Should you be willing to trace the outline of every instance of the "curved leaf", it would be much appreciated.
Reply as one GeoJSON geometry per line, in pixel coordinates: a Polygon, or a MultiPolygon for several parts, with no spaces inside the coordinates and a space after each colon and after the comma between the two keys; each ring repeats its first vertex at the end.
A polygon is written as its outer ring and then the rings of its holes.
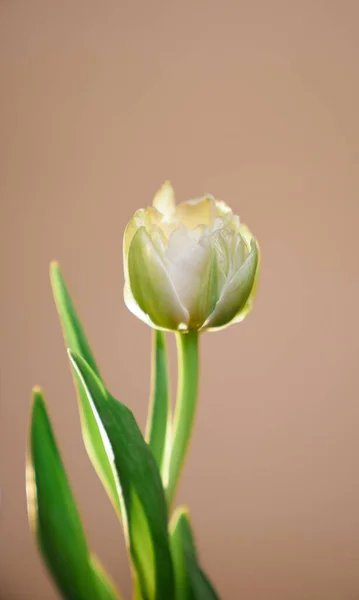
{"type": "Polygon", "coordinates": [[[171,547],[175,576],[175,600],[219,600],[218,596],[199,564],[198,558],[190,523],[189,516],[187,509],[182,507],[177,510],[173,517],[171,527],[171,547]]]}
{"type": "Polygon", "coordinates": [[[119,598],[96,559],[90,553],[78,511],[54,436],[41,391],[36,388],[33,393],[33,404],[27,467],[27,494],[29,521],[37,540],[40,549],[50,572],[64,598],[68,600],[114,600],[119,598]]]}
{"type": "Polygon", "coordinates": [[[72,363],[79,376],[83,388],[87,395],[88,403],[101,426],[101,432],[108,457],[118,478],[121,494],[121,508],[126,539],[131,556],[133,567],[137,575],[142,595],[144,600],[171,600],[174,595],[173,569],[169,544],[167,521],[168,515],[164,492],[156,462],[142,435],[130,410],[123,404],[113,398],[83,358],[73,352],[69,352],[72,363]]]}
{"type": "MultiPolygon", "coordinates": [[[[116,486],[116,482],[103,443],[99,428],[93,413],[89,406],[84,388],[79,383],[76,373],[75,380],[77,391],[83,438],[88,455],[119,517],[120,517],[120,504],[116,486]]],[[[50,275],[53,293],[59,316],[66,345],[85,359],[95,373],[100,376],[98,368],[81,323],[62,276],[60,267],[57,262],[52,262],[50,268],[50,275]]]]}

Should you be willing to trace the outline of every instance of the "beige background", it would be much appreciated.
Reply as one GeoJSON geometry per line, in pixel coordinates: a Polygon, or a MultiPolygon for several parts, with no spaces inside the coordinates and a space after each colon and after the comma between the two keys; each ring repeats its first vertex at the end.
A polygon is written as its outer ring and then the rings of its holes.
{"type": "Polygon", "coordinates": [[[244,324],[202,338],[202,385],[196,432],[178,498],[190,506],[203,562],[224,600],[355,600],[359,599],[359,504],[358,285],[359,7],[357,1],[306,1],[206,2],[1,1],[0,5],[1,141],[1,231],[0,594],[1,600],[49,600],[57,596],[37,554],[27,526],[24,490],[24,452],[32,384],[44,385],[55,428],[92,545],[129,599],[130,579],[121,531],[83,449],[74,392],[48,281],[48,262],[58,257],[111,391],[131,407],[143,428],[149,387],[150,330],[127,312],[122,300],[121,235],[134,209],[147,205],[164,178],[171,178],[181,200],[210,191],[229,202],[259,238],[263,259],[261,286],[255,311],[244,324]]]}

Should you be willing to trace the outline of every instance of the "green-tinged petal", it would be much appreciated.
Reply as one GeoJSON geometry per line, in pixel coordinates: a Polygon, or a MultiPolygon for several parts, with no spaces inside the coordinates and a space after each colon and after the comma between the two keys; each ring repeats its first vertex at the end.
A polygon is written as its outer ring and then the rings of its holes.
{"type": "Polygon", "coordinates": [[[251,248],[251,252],[241,267],[228,283],[224,287],[220,298],[214,310],[207,320],[204,324],[203,329],[212,329],[224,326],[228,324],[244,309],[253,289],[258,263],[258,246],[253,238],[251,248]]]}
{"type": "Polygon", "coordinates": [[[198,291],[190,311],[189,329],[198,329],[202,326],[209,314],[212,313],[220,297],[221,291],[223,287],[225,279],[225,274],[222,268],[220,260],[220,256],[216,247],[207,240],[210,245],[205,264],[203,265],[202,272],[198,277],[196,283],[198,291]]]}
{"type": "Polygon", "coordinates": [[[138,305],[133,295],[130,287],[129,282],[125,282],[124,289],[124,300],[127,307],[135,316],[144,322],[152,328],[156,328],[156,326],[151,320],[148,315],[143,312],[138,305]]]}
{"type": "Polygon", "coordinates": [[[41,391],[35,388],[34,392],[27,467],[27,481],[26,481],[29,521],[38,543],[41,552],[55,582],[65,600],[114,600],[119,598],[99,563],[90,553],[78,511],[54,436],[41,391]]]}
{"type": "Polygon", "coordinates": [[[161,187],[157,192],[154,198],[153,202],[153,206],[161,213],[167,217],[171,217],[175,210],[175,197],[173,187],[168,179],[161,187]]]}
{"type": "Polygon", "coordinates": [[[171,424],[168,364],[165,335],[162,331],[156,330],[153,333],[152,358],[152,385],[150,403],[147,424],[146,438],[161,473],[163,472],[166,446],[168,442],[171,424]]]}
{"type": "Polygon", "coordinates": [[[151,206],[146,207],[148,208],[141,208],[135,212],[135,213],[128,223],[127,223],[125,231],[123,235],[123,252],[124,264],[126,264],[129,248],[130,250],[131,243],[137,230],[141,227],[150,227],[153,225],[158,225],[162,219],[162,215],[158,211],[158,210],[151,206]]]}
{"type": "Polygon", "coordinates": [[[120,402],[114,399],[106,389],[101,381],[79,355],[70,353],[72,363],[78,374],[93,411],[102,426],[102,435],[106,441],[105,446],[120,487],[124,530],[132,561],[132,565],[139,582],[143,600],[168,600],[173,598],[174,588],[173,571],[167,527],[168,513],[160,475],[155,460],[142,435],[130,410],[120,402]]]}
{"type": "MultiPolygon", "coordinates": [[[[120,505],[114,477],[103,443],[98,424],[88,403],[87,397],[75,374],[75,381],[77,392],[83,438],[88,455],[101,481],[104,486],[117,513],[120,517],[120,505]]],[[[67,288],[58,263],[52,262],[50,269],[50,274],[53,293],[61,323],[66,346],[81,355],[91,367],[98,376],[100,374],[78,315],[67,288]]]]}
{"type": "MultiPolygon", "coordinates": [[[[133,238],[129,251],[128,260],[129,281],[133,297],[143,313],[147,315],[155,326],[171,330],[177,330],[180,325],[188,323],[188,312],[180,303],[178,296],[163,262],[162,258],[152,242],[151,238],[144,227],[140,227],[133,238]]],[[[135,314],[133,304],[127,304],[128,308],[135,314]]]]}
{"type": "Polygon", "coordinates": [[[199,564],[197,553],[191,528],[188,510],[182,507],[177,510],[173,516],[170,527],[171,535],[171,548],[174,567],[176,591],[175,596],[175,600],[219,600],[218,596],[199,564]]]}
{"type": "Polygon", "coordinates": [[[126,279],[128,275],[127,264],[129,249],[134,236],[139,228],[142,227],[148,228],[152,226],[160,223],[162,216],[154,207],[149,207],[137,210],[126,226],[123,239],[123,260],[126,279]]]}
{"type": "Polygon", "coordinates": [[[257,262],[257,266],[255,274],[253,286],[250,294],[243,308],[239,310],[234,318],[231,323],[232,324],[241,322],[252,310],[258,289],[259,276],[260,272],[261,257],[259,245],[255,241],[258,255],[257,262]]]}

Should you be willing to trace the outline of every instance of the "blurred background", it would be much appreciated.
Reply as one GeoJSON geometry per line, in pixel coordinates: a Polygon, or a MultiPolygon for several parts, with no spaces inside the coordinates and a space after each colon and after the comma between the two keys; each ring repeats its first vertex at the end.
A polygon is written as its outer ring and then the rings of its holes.
{"type": "MultiPolygon", "coordinates": [[[[121,528],[86,456],[81,437],[75,394],[48,279],[49,260],[58,258],[110,390],[133,410],[143,429],[149,391],[151,331],[127,311],[122,300],[122,233],[134,210],[151,203],[154,193],[167,177],[173,182],[179,201],[209,192],[228,202],[257,236],[262,250],[261,284],[254,312],[244,323],[221,332],[203,335],[201,394],[195,434],[177,500],[190,506],[202,562],[224,600],[355,600],[359,598],[359,428],[358,340],[359,98],[359,4],[355,1],[286,0],[167,2],[3,0],[0,4],[0,204],[1,283],[0,524],[0,596],[2,600],[51,600],[58,597],[40,559],[28,529],[24,482],[24,463],[32,384],[42,384],[64,459],[92,546],[124,593],[130,599],[130,575],[121,528]]],[[[174,343],[170,338],[173,378],[175,387],[174,343]]]]}

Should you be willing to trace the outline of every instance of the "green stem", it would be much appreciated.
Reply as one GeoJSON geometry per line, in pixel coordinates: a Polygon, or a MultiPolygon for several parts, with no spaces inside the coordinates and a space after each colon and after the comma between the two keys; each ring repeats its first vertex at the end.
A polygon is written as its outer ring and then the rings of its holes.
{"type": "Polygon", "coordinates": [[[166,490],[168,505],[171,506],[188,448],[194,423],[197,402],[198,390],[199,359],[198,332],[192,331],[188,333],[177,333],[178,369],[178,384],[174,423],[173,441],[172,445],[168,471],[168,482],[166,490]]]}
{"type": "Polygon", "coordinates": [[[167,366],[167,355],[165,335],[162,331],[156,330],[153,333],[152,358],[152,384],[151,395],[147,425],[146,438],[157,463],[160,473],[163,469],[163,466],[166,442],[170,426],[170,415],[169,380],[167,366]]]}

